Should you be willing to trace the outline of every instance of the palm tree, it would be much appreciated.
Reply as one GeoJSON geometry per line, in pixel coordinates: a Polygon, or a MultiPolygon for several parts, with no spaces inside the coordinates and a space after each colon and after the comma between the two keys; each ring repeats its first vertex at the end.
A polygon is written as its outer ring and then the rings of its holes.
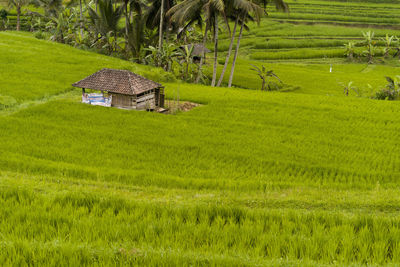
{"type": "Polygon", "coordinates": [[[83,13],[82,0],[79,0],[80,14],[80,33],[82,39],[83,37],[83,13]]]}
{"type": "MultiPolygon", "coordinates": [[[[212,28],[218,27],[217,19],[215,17],[224,11],[224,0],[184,0],[184,1],[170,9],[167,15],[171,16],[171,20],[179,25],[183,26],[185,28],[189,25],[197,21],[199,24],[199,26],[202,26],[203,20],[200,14],[204,13],[204,18],[206,23],[205,28],[203,39],[203,47],[206,46],[208,31],[212,28]]],[[[205,50],[203,50],[203,54],[200,60],[198,77],[197,75],[196,82],[197,84],[200,80],[202,74],[201,70],[204,63],[205,55],[205,50]]],[[[213,40],[218,42],[218,39],[213,40]]]]}
{"type": "MultiPolygon", "coordinates": [[[[208,29],[214,29],[214,62],[213,71],[212,86],[215,86],[216,80],[217,69],[218,51],[218,16],[225,11],[225,5],[223,0],[208,0],[204,6],[206,21],[206,32],[204,36],[203,43],[203,47],[207,46],[206,45],[207,39],[207,23],[208,25],[208,29]]],[[[202,67],[204,63],[205,57],[205,49],[203,49],[203,54],[200,60],[199,71],[196,79],[196,83],[198,83],[202,76],[202,67]]]]}
{"type": "MultiPolygon", "coordinates": [[[[245,27],[245,23],[249,18],[254,17],[254,20],[258,23],[260,22],[261,16],[265,13],[265,9],[262,8],[256,3],[250,0],[233,0],[232,3],[234,9],[238,12],[239,20],[241,20],[241,26],[238,38],[234,56],[231,68],[231,71],[229,79],[228,87],[232,86],[233,79],[236,62],[238,55],[239,49],[244,27],[245,27]]],[[[274,3],[277,9],[287,11],[288,7],[286,3],[282,0],[273,0],[274,3]]],[[[260,0],[259,3],[264,5],[264,8],[269,1],[265,0],[260,0]]],[[[233,36],[236,33],[232,33],[233,36]]],[[[233,41],[233,38],[230,39],[233,41]]]]}
{"type": "Polygon", "coordinates": [[[237,2],[236,7],[239,11],[239,15],[242,22],[241,21],[241,26],[237,42],[234,56],[231,68],[231,71],[229,79],[228,87],[231,87],[232,85],[234,73],[236,62],[238,55],[241,40],[245,23],[248,18],[249,15],[252,14],[254,15],[256,22],[260,22],[262,14],[263,16],[264,11],[260,6],[256,4],[251,1],[246,0],[242,0],[237,2]]]}
{"type": "MultiPolygon", "coordinates": [[[[238,7],[239,2],[240,1],[236,0],[231,1],[227,0],[226,5],[225,13],[227,17],[228,18],[234,21],[234,26],[232,31],[231,32],[229,26],[228,22],[227,22],[229,34],[230,36],[230,42],[223,69],[222,70],[220,77],[217,84],[218,87],[221,86],[224,77],[231,55],[233,47],[235,37],[238,23],[241,23],[240,16],[240,12],[237,7],[238,7]]],[[[248,17],[249,20],[253,19],[250,17],[248,17]]]]}
{"type": "Polygon", "coordinates": [[[214,23],[214,57],[213,74],[211,86],[214,87],[216,83],[217,72],[218,58],[218,33],[219,29],[218,24],[218,16],[215,15],[214,18],[215,22],[214,23]]]}
{"type": "Polygon", "coordinates": [[[21,8],[26,5],[29,4],[30,1],[28,0],[8,0],[8,3],[9,7],[15,7],[17,12],[17,23],[16,30],[19,31],[20,31],[20,24],[21,8]]]}
{"type": "MultiPolygon", "coordinates": [[[[124,6],[119,6],[115,8],[113,4],[113,0],[98,0],[98,10],[97,12],[90,7],[88,9],[89,15],[95,28],[96,32],[102,36],[107,38],[108,36],[112,35],[115,42],[117,39],[118,28],[118,24],[123,14],[124,6]]],[[[106,41],[109,42],[109,40],[106,41]]]]}
{"type": "MultiPolygon", "coordinates": [[[[242,22],[240,14],[240,10],[238,9],[240,2],[240,0],[234,0],[232,1],[228,1],[226,7],[226,13],[228,18],[234,21],[234,26],[232,31],[230,31],[229,27],[228,27],[230,38],[230,42],[223,69],[222,70],[220,77],[218,81],[217,86],[221,86],[225,73],[227,69],[233,48],[234,41],[238,24],[242,24],[242,22]]],[[[247,19],[252,20],[254,19],[250,16],[247,16],[247,19]]],[[[244,27],[246,27],[247,28],[246,24],[244,27]]]]}
{"type": "Polygon", "coordinates": [[[146,26],[150,29],[154,29],[157,27],[159,31],[159,48],[162,44],[164,38],[163,33],[168,34],[171,26],[171,21],[167,19],[166,14],[170,8],[177,4],[175,0],[149,0],[149,7],[146,13],[146,26]],[[160,29],[162,29],[161,34],[160,29]]]}
{"type": "Polygon", "coordinates": [[[238,23],[239,23],[239,16],[236,16],[235,22],[234,24],[233,31],[229,33],[231,37],[227,55],[226,56],[225,62],[219,79],[217,84],[218,88],[220,86],[222,82],[227,68],[232,51],[233,47],[234,40],[238,23]]]}
{"type": "Polygon", "coordinates": [[[125,31],[126,37],[126,48],[130,50],[134,58],[138,61],[140,60],[140,54],[142,46],[143,48],[145,24],[144,19],[144,13],[146,6],[139,0],[125,0],[129,2],[125,4],[129,6],[129,12],[127,6],[125,11],[126,15],[126,33],[125,31]],[[133,21],[131,20],[133,16],[133,21]]]}

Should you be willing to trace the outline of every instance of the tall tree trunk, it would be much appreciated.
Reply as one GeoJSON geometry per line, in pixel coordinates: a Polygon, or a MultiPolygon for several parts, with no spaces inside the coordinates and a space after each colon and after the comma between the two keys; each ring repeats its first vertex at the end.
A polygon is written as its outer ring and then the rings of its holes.
{"type": "Polygon", "coordinates": [[[83,15],[82,4],[82,0],[79,1],[80,7],[80,33],[82,40],[83,38],[83,15]]]}
{"type": "Polygon", "coordinates": [[[229,60],[232,52],[233,46],[234,41],[236,32],[237,25],[239,21],[239,17],[238,16],[235,22],[231,37],[230,43],[227,56],[226,57],[225,62],[221,75],[217,84],[218,87],[221,86],[226,70],[228,66],[229,60]]]}
{"type": "Polygon", "coordinates": [[[138,63],[140,60],[141,50],[143,42],[143,38],[144,32],[143,34],[144,29],[144,25],[143,27],[144,22],[142,21],[143,17],[143,11],[139,4],[136,10],[136,12],[137,16],[135,26],[136,24],[136,49],[135,47],[136,58],[138,59],[138,63]]]}
{"type": "Polygon", "coordinates": [[[20,31],[20,20],[21,10],[21,6],[19,5],[16,6],[17,16],[17,23],[16,30],[19,31],[20,31]]]}
{"type": "Polygon", "coordinates": [[[206,45],[207,39],[207,35],[209,28],[209,22],[207,19],[205,31],[203,39],[202,48],[203,49],[202,54],[200,61],[199,67],[199,71],[195,82],[198,83],[200,80],[202,73],[202,67],[204,63],[205,57],[205,49],[204,49],[206,45]]]}
{"type": "Polygon", "coordinates": [[[95,0],[95,10],[97,14],[98,8],[98,0],[95,0]]]}
{"type": "MultiPolygon", "coordinates": [[[[171,28],[171,23],[172,23],[170,19],[167,18],[168,24],[167,22],[165,37],[165,38],[168,43],[169,37],[170,32],[169,32],[171,28]]],[[[168,12],[171,7],[170,2],[167,0],[166,1],[166,9],[168,12]]],[[[165,14],[165,11],[164,12],[165,14]]]]}
{"type": "Polygon", "coordinates": [[[240,43],[242,36],[244,25],[245,24],[244,17],[242,22],[240,31],[236,47],[234,58],[232,64],[230,76],[228,86],[229,87],[233,86],[232,85],[234,73],[235,67],[236,62],[239,50],[240,44],[240,43]]]}
{"type": "Polygon", "coordinates": [[[159,49],[161,52],[163,41],[163,30],[164,14],[164,8],[165,0],[161,0],[161,4],[160,17],[159,36],[159,49]]]}
{"type": "Polygon", "coordinates": [[[214,87],[216,83],[217,74],[218,56],[218,18],[217,14],[215,15],[214,34],[214,58],[213,75],[212,82],[211,86],[214,87]]]}
{"type": "Polygon", "coordinates": [[[128,0],[125,0],[125,36],[125,51],[129,51],[129,39],[128,41],[129,36],[129,32],[130,18],[130,14],[128,8],[128,0]]]}
{"type": "Polygon", "coordinates": [[[128,38],[129,31],[130,17],[130,13],[128,9],[128,4],[126,0],[125,9],[125,33],[128,38]]]}

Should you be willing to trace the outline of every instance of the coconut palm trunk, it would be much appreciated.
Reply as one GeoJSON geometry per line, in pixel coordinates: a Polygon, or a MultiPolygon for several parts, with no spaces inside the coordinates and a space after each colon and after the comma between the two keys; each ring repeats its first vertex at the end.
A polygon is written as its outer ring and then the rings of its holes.
{"type": "Polygon", "coordinates": [[[164,10],[165,0],[161,0],[160,18],[159,35],[159,49],[161,52],[163,41],[163,30],[164,14],[164,10]]]}
{"type": "Polygon", "coordinates": [[[214,87],[216,83],[217,75],[218,56],[218,27],[218,17],[219,16],[215,15],[214,34],[214,58],[213,75],[212,82],[211,86],[214,87]]]}
{"type": "Polygon", "coordinates": [[[17,15],[17,21],[16,30],[19,31],[20,31],[20,21],[21,11],[21,7],[18,3],[16,7],[17,15]]]}
{"type": "Polygon", "coordinates": [[[226,57],[223,69],[218,82],[217,85],[218,87],[221,86],[226,70],[228,66],[229,60],[232,52],[233,46],[234,41],[237,27],[239,21],[239,17],[236,18],[238,19],[236,19],[232,33],[232,34],[229,47],[227,56],[226,57]]]}
{"type": "Polygon", "coordinates": [[[129,36],[130,18],[130,13],[128,5],[129,5],[129,1],[127,0],[125,0],[125,51],[128,51],[129,49],[129,36]]]}
{"type": "Polygon", "coordinates": [[[228,87],[231,87],[232,85],[234,73],[236,61],[238,56],[239,49],[243,31],[245,23],[245,19],[244,16],[242,22],[238,39],[236,47],[235,53],[232,64],[230,76],[229,80],[228,87]]]}
{"type": "Polygon", "coordinates": [[[82,40],[83,38],[83,13],[82,0],[79,1],[80,9],[80,33],[82,40]]]}
{"type": "MultiPolygon", "coordinates": [[[[202,67],[204,63],[205,57],[205,49],[203,49],[202,54],[199,65],[199,71],[196,79],[196,83],[199,83],[202,73],[202,67]]],[[[206,24],[205,31],[203,39],[202,48],[205,48],[207,40],[207,36],[209,28],[209,20],[207,20],[206,24]]]]}

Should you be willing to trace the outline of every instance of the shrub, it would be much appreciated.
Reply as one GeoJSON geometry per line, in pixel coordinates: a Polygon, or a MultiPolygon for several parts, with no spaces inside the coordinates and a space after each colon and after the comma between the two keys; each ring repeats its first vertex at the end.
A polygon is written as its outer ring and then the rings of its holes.
{"type": "Polygon", "coordinates": [[[400,76],[397,76],[393,79],[389,77],[386,77],[386,79],[388,82],[388,83],[385,88],[382,89],[376,92],[375,96],[373,97],[374,99],[383,100],[396,100],[399,98],[400,90],[400,76]]]}
{"type": "Polygon", "coordinates": [[[386,88],[384,88],[376,92],[375,96],[372,98],[379,100],[394,100],[398,99],[399,95],[399,93],[398,91],[390,90],[386,88]]]}
{"type": "Polygon", "coordinates": [[[45,38],[46,40],[46,34],[44,32],[40,31],[36,32],[35,31],[34,37],[35,35],[35,38],[44,40],[45,38]]]}
{"type": "Polygon", "coordinates": [[[1,9],[0,12],[0,19],[5,20],[7,19],[8,13],[5,9],[1,9]]]}
{"type": "Polygon", "coordinates": [[[0,30],[6,30],[8,25],[8,20],[7,15],[8,17],[8,13],[5,9],[1,9],[0,12],[0,30]]]}

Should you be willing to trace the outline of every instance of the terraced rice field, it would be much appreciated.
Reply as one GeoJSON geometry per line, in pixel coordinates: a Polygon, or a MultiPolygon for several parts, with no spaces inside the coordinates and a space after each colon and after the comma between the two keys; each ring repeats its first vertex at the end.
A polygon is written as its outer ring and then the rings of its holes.
{"type": "MultiPolygon", "coordinates": [[[[261,81],[255,72],[250,70],[250,64],[263,65],[272,70],[287,84],[292,88],[297,88],[295,92],[310,94],[333,94],[340,95],[342,91],[340,83],[347,84],[350,80],[365,91],[370,85],[377,89],[382,88],[385,84],[385,76],[392,76],[398,73],[399,63],[397,59],[382,59],[384,43],[381,39],[387,35],[400,36],[400,28],[397,20],[399,16],[400,2],[394,1],[300,1],[288,1],[290,8],[290,13],[277,12],[272,6],[268,8],[268,17],[262,20],[259,25],[249,23],[250,30],[244,32],[240,50],[240,59],[237,66],[238,70],[233,83],[237,86],[252,89],[261,89],[261,81]],[[362,32],[372,31],[376,34],[374,40],[376,47],[375,54],[377,58],[373,66],[368,66],[362,56],[365,50],[362,32]],[[356,44],[355,53],[360,57],[352,62],[346,59],[344,45],[353,40],[356,44]],[[333,72],[329,72],[332,64],[333,72]]],[[[223,32],[220,37],[219,52],[219,63],[223,65],[225,55],[229,45],[229,38],[223,32]]],[[[229,77],[224,77],[226,83],[229,77]]],[[[214,47],[210,43],[209,48],[214,47]]],[[[394,50],[390,53],[394,55],[394,50]]]]}
{"type": "Polygon", "coordinates": [[[280,19],[299,20],[319,21],[339,23],[341,22],[348,23],[370,23],[394,25],[400,21],[399,10],[400,12],[399,1],[327,1],[313,0],[309,1],[303,0],[298,1],[290,0],[286,2],[289,3],[291,9],[290,16],[285,16],[276,12],[271,7],[270,14],[271,17],[280,19]]]}
{"type": "Polygon", "coordinates": [[[243,89],[214,88],[171,82],[162,71],[128,63],[119,60],[77,50],[62,45],[36,40],[28,34],[0,33],[1,53],[7,55],[7,60],[0,62],[2,77],[1,96],[15,99],[15,103],[0,110],[0,265],[147,265],[304,266],[327,265],[398,265],[400,255],[399,179],[400,175],[399,117],[400,107],[397,103],[358,98],[290,93],[268,93],[243,89]],[[128,68],[165,83],[168,96],[172,97],[179,90],[181,99],[204,104],[190,112],[168,115],[95,107],[79,103],[80,94],[69,85],[95,69],[104,67],[128,68]]]}
{"type": "MultiPolygon", "coordinates": [[[[363,88],[369,84],[375,89],[385,84],[385,77],[399,74],[400,63],[395,59],[368,65],[363,62],[349,62],[341,56],[341,42],[360,39],[364,30],[372,29],[378,38],[387,34],[400,35],[396,20],[400,4],[396,1],[291,1],[290,17],[274,12],[257,27],[253,24],[243,39],[234,83],[238,88],[215,88],[181,83],[161,70],[75,49],[64,45],[38,40],[28,33],[0,32],[0,250],[0,266],[40,265],[161,266],[398,266],[400,261],[400,122],[398,102],[378,101],[360,97],[344,97],[339,83],[351,81],[363,88]],[[189,112],[167,115],[90,106],[80,103],[80,92],[72,87],[72,83],[104,67],[127,69],[164,84],[170,100],[179,93],[180,99],[203,104],[189,112]],[[250,69],[250,63],[273,69],[286,84],[291,85],[286,92],[259,92],[260,80],[250,69]],[[386,18],[385,25],[377,25],[378,15],[386,18]]],[[[222,33],[220,49],[220,64],[229,43],[222,33]]]]}

